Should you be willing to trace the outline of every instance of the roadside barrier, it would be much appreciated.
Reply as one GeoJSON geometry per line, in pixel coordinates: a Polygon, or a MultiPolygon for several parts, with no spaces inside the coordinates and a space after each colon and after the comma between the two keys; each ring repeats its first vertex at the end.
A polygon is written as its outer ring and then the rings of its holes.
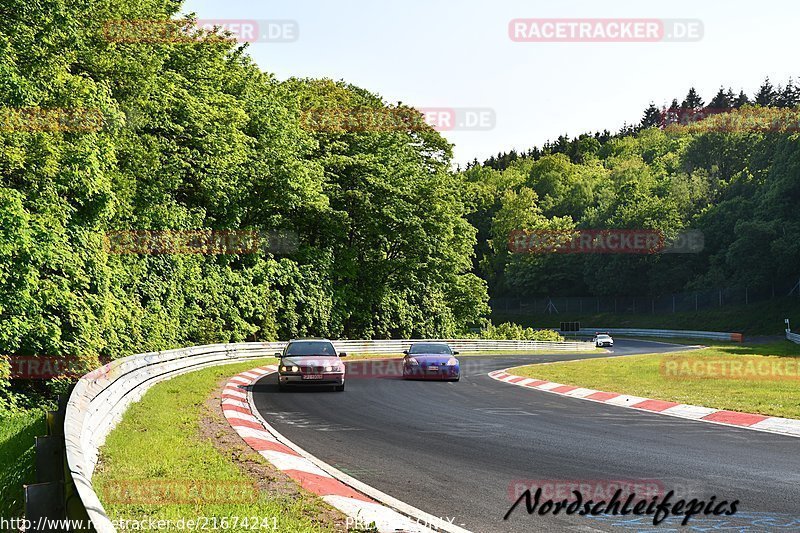
{"type": "MultiPolygon", "coordinates": [[[[186,373],[213,366],[271,356],[285,347],[286,342],[209,345],[136,355],[114,361],[84,376],[75,386],[67,404],[64,427],[67,467],[66,494],[78,496],[82,505],[78,506],[67,504],[67,514],[69,518],[79,519],[88,518],[97,533],[112,533],[116,531],[91,483],[101,447],[107,436],[121,419],[123,414],[131,404],[141,399],[145,392],[155,384],[186,373]]],[[[586,342],[567,342],[561,343],[530,341],[454,339],[446,341],[456,350],[462,353],[499,350],[518,351],[593,351],[594,344],[586,342]]],[[[351,354],[366,353],[399,353],[408,348],[415,340],[334,341],[337,350],[351,354]]]]}
{"type": "Polygon", "coordinates": [[[580,335],[594,336],[596,332],[604,332],[613,335],[672,338],[691,338],[715,340],[734,342],[744,342],[744,335],[740,333],[710,332],[706,331],[692,331],[649,329],[611,328],[590,328],[584,327],[577,332],[580,335]]]}
{"type": "Polygon", "coordinates": [[[333,343],[338,351],[349,353],[376,353],[397,354],[409,348],[413,342],[447,342],[454,350],[464,354],[485,351],[579,351],[594,351],[594,346],[590,343],[569,341],[560,343],[556,342],[509,340],[455,339],[433,340],[414,339],[410,340],[373,340],[369,341],[357,340],[334,341],[333,343]]]}
{"type": "Polygon", "coordinates": [[[786,331],[786,336],[787,340],[788,340],[795,343],[800,344],[800,334],[790,332],[792,331],[788,329],[786,331]]]}

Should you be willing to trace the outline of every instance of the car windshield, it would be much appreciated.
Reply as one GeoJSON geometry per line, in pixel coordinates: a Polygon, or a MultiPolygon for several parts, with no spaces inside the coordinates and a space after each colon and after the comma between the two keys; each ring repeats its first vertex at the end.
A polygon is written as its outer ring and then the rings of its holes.
{"type": "Polygon", "coordinates": [[[432,354],[451,355],[452,351],[448,345],[438,344],[414,344],[410,350],[410,354],[432,354]]]}
{"type": "Polygon", "coordinates": [[[336,352],[334,347],[331,342],[309,341],[303,341],[299,342],[293,342],[288,345],[286,352],[286,356],[336,356],[336,352]]]}

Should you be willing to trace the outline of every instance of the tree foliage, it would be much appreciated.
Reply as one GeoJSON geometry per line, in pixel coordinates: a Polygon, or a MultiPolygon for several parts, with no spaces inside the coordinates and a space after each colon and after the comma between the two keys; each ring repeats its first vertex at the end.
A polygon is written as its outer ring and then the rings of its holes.
{"type": "MultiPolygon", "coordinates": [[[[0,126],[0,354],[76,355],[91,364],[101,356],[112,357],[191,344],[263,340],[310,335],[338,337],[448,337],[482,323],[488,307],[485,283],[471,272],[476,231],[466,220],[459,179],[450,171],[451,146],[431,127],[386,131],[317,132],[303,125],[303,112],[315,106],[391,109],[379,96],[349,84],[327,80],[279,80],[257,68],[242,46],[220,39],[202,39],[189,43],[112,41],[104,37],[104,22],[118,19],[163,20],[175,15],[181,4],[174,0],[107,1],[7,0],[0,9],[0,107],[4,109],[98,109],[103,126],[79,131],[0,126]],[[191,230],[201,228],[266,232],[293,231],[300,245],[292,253],[114,255],[103,246],[105,233],[120,230],[191,230]]],[[[5,365],[0,364],[0,382],[6,377],[5,365]]]]}
{"type": "Polygon", "coordinates": [[[564,154],[545,154],[536,160],[520,159],[501,172],[471,168],[462,175],[469,195],[479,188],[494,190],[499,201],[484,203],[484,208],[472,211],[468,218],[477,228],[491,227],[493,248],[480,249],[478,263],[493,295],[656,295],[711,286],[761,286],[799,274],[800,258],[800,218],[796,207],[800,202],[800,136],[795,126],[800,122],[799,111],[746,107],[708,117],[687,127],[645,129],[634,135],[611,139],[577,163],[564,154]],[[634,255],[510,253],[506,245],[512,230],[635,229],[660,231],[668,242],[689,231],[700,231],[704,236],[704,249],[699,253],[634,255]],[[484,182],[474,180],[479,174],[484,182]]]}

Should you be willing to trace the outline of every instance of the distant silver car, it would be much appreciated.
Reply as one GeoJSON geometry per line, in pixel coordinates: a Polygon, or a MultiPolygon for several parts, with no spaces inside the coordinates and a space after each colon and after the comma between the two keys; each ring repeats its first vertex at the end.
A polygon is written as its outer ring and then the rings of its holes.
{"type": "Polygon", "coordinates": [[[596,347],[613,347],[614,343],[613,339],[610,335],[606,334],[602,334],[598,333],[594,339],[596,347]]]}

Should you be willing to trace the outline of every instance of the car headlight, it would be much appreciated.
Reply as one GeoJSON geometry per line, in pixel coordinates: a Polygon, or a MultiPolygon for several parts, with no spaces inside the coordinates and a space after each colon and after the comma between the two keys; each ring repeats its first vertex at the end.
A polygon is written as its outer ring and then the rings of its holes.
{"type": "Polygon", "coordinates": [[[342,370],[341,366],[335,365],[330,365],[324,367],[325,372],[341,372],[342,370]]]}
{"type": "Polygon", "coordinates": [[[447,362],[447,366],[456,366],[458,363],[457,359],[455,358],[450,358],[447,362]]]}
{"type": "Polygon", "coordinates": [[[285,365],[280,368],[281,373],[282,372],[297,372],[299,371],[299,367],[295,366],[287,366],[285,365]]]}
{"type": "Polygon", "coordinates": [[[407,364],[414,366],[418,366],[419,364],[419,362],[414,358],[409,358],[407,362],[409,363],[407,364]]]}

